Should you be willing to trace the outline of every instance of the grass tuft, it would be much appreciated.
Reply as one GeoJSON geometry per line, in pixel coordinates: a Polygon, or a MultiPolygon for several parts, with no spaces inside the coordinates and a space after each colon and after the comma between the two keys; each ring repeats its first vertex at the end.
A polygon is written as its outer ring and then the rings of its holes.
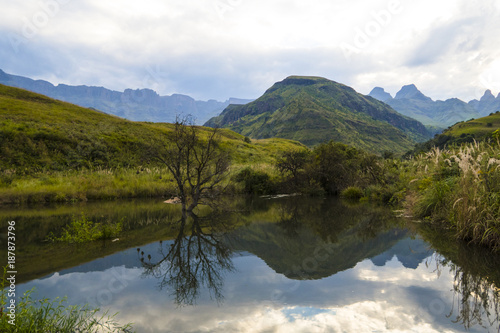
{"type": "Polygon", "coordinates": [[[11,304],[8,297],[8,283],[6,279],[7,271],[5,267],[4,269],[1,285],[2,289],[0,293],[0,331],[5,333],[14,332],[25,332],[36,333],[55,332],[64,333],[83,332],[90,333],[121,332],[125,333],[132,332],[132,324],[121,325],[115,320],[116,314],[110,315],[108,311],[101,313],[100,308],[93,308],[88,305],[79,306],[77,305],[67,305],[67,297],[52,300],[48,299],[33,299],[34,289],[27,291],[16,303],[15,318],[7,307],[11,304]]]}

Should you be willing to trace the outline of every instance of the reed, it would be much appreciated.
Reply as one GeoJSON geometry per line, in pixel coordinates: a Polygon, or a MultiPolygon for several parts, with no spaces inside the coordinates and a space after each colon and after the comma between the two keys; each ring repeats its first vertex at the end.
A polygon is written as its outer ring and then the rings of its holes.
{"type": "Polygon", "coordinates": [[[443,150],[436,148],[427,153],[415,157],[411,163],[413,178],[409,183],[410,190],[408,194],[417,198],[411,208],[415,215],[433,222],[445,224],[455,229],[458,238],[488,246],[495,250],[500,250],[500,144],[496,142],[473,142],[459,147],[443,150]]]}

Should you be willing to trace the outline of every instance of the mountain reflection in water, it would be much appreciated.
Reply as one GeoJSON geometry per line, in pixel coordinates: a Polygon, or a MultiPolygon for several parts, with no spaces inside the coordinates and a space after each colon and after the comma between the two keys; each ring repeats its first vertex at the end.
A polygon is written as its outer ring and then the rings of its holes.
{"type": "MultiPolygon", "coordinates": [[[[322,200],[296,197],[270,200],[248,199],[232,203],[231,213],[216,213],[203,209],[190,216],[164,209],[145,209],[122,216],[133,216],[137,223],[128,219],[122,242],[137,238],[137,242],[110,254],[117,244],[105,243],[89,252],[89,258],[69,268],[56,269],[51,276],[26,282],[21,289],[36,287],[41,297],[67,296],[70,303],[89,303],[119,312],[118,319],[125,322],[134,322],[138,331],[171,332],[219,331],[226,332],[292,331],[297,332],[389,332],[396,331],[423,332],[498,331],[498,258],[465,248],[435,231],[418,228],[406,228],[406,224],[385,208],[360,205],[351,207],[335,199],[322,200]],[[141,237],[148,233],[165,236],[147,244],[141,237]],[[93,257],[100,250],[105,257],[93,257]]],[[[50,253],[52,245],[39,242],[40,251],[50,253]]],[[[79,250],[67,247],[67,253],[79,254],[79,250]]],[[[42,230],[34,230],[36,234],[43,235],[42,230]]]]}

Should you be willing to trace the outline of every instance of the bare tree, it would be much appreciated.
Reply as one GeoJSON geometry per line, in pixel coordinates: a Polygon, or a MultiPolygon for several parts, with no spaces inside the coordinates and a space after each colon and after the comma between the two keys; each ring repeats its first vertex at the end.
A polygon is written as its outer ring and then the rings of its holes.
{"type": "Polygon", "coordinates": [[[181,200],[183,211],[192,211],[198,204],[204,195],[217,193],[220,185],[228,171],[229,167],[229,159],[228,154],[219,147],[220,137],[219,128],[213,128],[203,131],[190,122],[188,118],[181,119],[177,118],[172,132],[167,135],[167,144],[155,149],[154,156],[164,164],[173,176],[177,186],[179,199],[181,200]]]}

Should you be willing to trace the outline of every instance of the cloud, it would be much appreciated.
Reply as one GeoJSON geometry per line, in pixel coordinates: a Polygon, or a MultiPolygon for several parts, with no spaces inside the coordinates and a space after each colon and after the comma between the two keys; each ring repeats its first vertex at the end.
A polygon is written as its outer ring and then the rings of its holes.
{"type": "Polygon", "coordinates": [[[458,38],[462,35],[465,30],[465,26],[472,23],[465,21],[459,21],[445,24],[428,32],[428,37],[414,49],[411,50],[411,54],[406,64],[410,67],[416,67],[426,65],[434,64],[439,61],[440,61],[452,51],[457,51],[456,43],[458,38]]]}
{"type": "Polygon", "coordinates": [[[294,74],[317,75],[350,85],[366,94],[375,86],[384,86],[390,90],[412,82],[435,99],[452,97],[475,98],[477,88],[482,86],[480,77],[500,54],[496,33],[500,28],[497,17],[500,10],[496,1],[475,2],[444,0],[438,3],[428,0],[413,2],[408,0],[340,1],[315,0],[310,2],[276,0],[272,1],[254,0],[162,1],[158,0],[107,2],[95,0],[76,1],[70,0],[10,1],[3,4],[0,19],[1,42],[0,65],[5,72],[70,84],[102,85],[117,90],[128,88],[153,88],[161,94],[184,93],[199,99],[215,98],[221,100],[231,97],[256,98],[275,82],[294,74]],[[348,60],[340,45],[355,46],[357,50],[348,60]],[[367,35],[360,48],[360,32],[367,35]],[[16,37],[17,47],[12,48],[12,36],[16,37]]]}

